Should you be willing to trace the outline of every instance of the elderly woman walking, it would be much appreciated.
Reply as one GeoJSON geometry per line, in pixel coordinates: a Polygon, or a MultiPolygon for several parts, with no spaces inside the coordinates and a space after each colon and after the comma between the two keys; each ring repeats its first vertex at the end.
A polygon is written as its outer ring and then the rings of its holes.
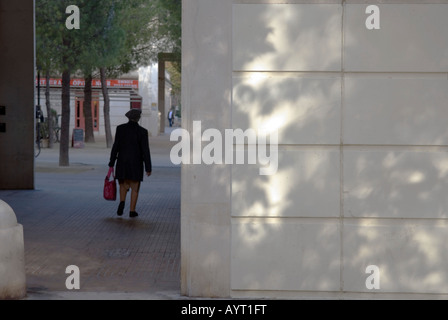
{"type": "Polygon", "coordinates": [[[140,188],[144,175],[144,168],[148,178],[152,174],[152,166],[148,136],[148,131],[139,125],[139,121],[141,117],[141,110],[137,109],[133,109],[126,113],[126,117],[130,120],[128,123],[118,126],[116,130],[115,140],[111,151],[109,167],[114,167],[116,162],[115,177],[119,181],[120,191],[120,203],[117,212],[117,216],[123,216],[127,193],[131,189],[130,218],[138,217],[136,209],[140,188]]]}

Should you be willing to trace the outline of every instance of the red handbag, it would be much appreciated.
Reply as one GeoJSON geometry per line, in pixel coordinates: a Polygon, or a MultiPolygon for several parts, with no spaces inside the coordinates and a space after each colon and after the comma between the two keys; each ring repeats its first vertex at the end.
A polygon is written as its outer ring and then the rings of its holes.
{"type": "Polygon", "coordinates": [[[117,188],[116,181],[114,173],[114,168],[110,167],[107,175],[105,179],[104,186],[103,195],[105,200],[111,201],[115,201],[117,197],[117,188]],[[113,177],[113,180],[110,180],[111,176],[113,177]]]}

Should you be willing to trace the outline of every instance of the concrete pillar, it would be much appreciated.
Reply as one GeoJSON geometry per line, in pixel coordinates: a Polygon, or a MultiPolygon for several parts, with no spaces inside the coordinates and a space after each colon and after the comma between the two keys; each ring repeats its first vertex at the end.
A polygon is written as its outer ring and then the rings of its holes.
{"type": "Polygon", "coordinates": [[[26,280],[24,256],[24,245],[23,226],[17,223],[16,215],[13,210],[8,204],[1,200],[0,201],[0,280],[0,300],[13,299],[23,299],[26,295],[26,280]]]}
{"type": "Polygon", "coordinates": [[[165,131],[165,116],[164,118],[165,112],[165,80],[166,82],[165,75],[165,60],[160,58],[159,62],[159,66],[158,71],[159,75],[158,80],[158,94],[159,112],[161,115],[160,122],[160,126],[159,130],[162,135],[165,131]]]}
{"type": "Polygon", "coordinates": [[[34,189],[34,140],[35,96],[35,61],[34,38],[34,0],[18,0],[16,1],[0,1],[0,140],[0,189],[34,189]]]}
{"type": "MultiPolygon", "coordinates": [[[[182,167],[181,244],[182,264],[181,293],[191,297],[211,297],[230,298],[231,254],[231,166],[217,165],[186,165],[182,167]]],[[[182,84],[182,128],[192,134],[194,121],[201,121],[203,130],[211,128],[223,131],[232,127],[230,106],[232,89],[232,59],[230,42],[232,38],[232,0],[190,0],[183,2],[183,15],[182,84]]]]}
{"type": "MultiPolygon", "coordinates": [[[[166,61],[175,61],[178,59],[175,54],[169,53],[159,53],[158,58],[159,61],[158,66],[158,98],[160,118],[160,125],[159,129],[161,134],[165,133],[166,119],[168,114],[168,110],[166,107],[167,100],[169,99],[166,92],[166,61]]],[[[171,103],[169,107],[171,109],[171,103]]]]}

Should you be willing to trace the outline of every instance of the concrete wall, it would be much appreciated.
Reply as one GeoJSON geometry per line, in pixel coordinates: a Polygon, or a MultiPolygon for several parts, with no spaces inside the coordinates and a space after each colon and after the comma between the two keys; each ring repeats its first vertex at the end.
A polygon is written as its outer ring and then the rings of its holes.
{"type": "Polygon", "coordinates": [[[34,47],[34,0],[21,0],[19,1],[0,1],[0,106],[6,106],[6,115],[0,115],[0,123],[6,123],[6,133],[0,133],[0,189],[34,189],[34,129],[35,105],[34,92],[35,88],[34,47]]]}
{"type": "Polygon", "coordinates": [[[192,133],[194,121],[202,121],[202,129],[257,129],[267,125],[279,130],[279,170],[274,176],[260,176],[258,165],[184,165],[182,172],[182,293],[189,296],[224,297],[288,297],[373,298],[448,297],[448,256],[446,248],[448,237],[448,107],[448,19],[448,1],[396,1],[386,4],[381,1],[357,1],[183,0],[183,127],[192,133]],[[380,8],[380,30],[368,30],[366,7],[374,3],[380,8]],[[372,265],[379,267],[380,289],[368,289],[366,268],[372,265]]]}

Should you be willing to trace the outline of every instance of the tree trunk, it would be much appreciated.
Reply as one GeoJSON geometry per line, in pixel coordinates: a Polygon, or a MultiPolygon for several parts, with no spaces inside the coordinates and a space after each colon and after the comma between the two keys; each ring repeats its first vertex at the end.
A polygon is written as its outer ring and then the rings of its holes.
{"type": "Polygon", "coordinates": [[[112,132],[111,131],[110,110],[110,100],[108,92],[107,83],[106,72],[105,68],[100,68],[101,80],[102,86],[102,90],[104,102],[104,116],[105,126],[106,140],[107,148],[111,148],[113,144],[112,132]]]}
{"type": "Polygon", "coordinates": [[[53,133],[54,129],[53,115],[51,111],[50,90],[50,73],[48,69],[46,72],[46,88],[45,92],[46,100],[47,120],[48,129],[49,137],[49,148],[52,149],[53,147],[54,141],[54,137],[53,133]]]}
{"type": "Polygon", "coordinates": [[[93,124],[92,109],[92,75],[90,74],[85,77],[84,100],[83,110],[85,122],[85,143],[95,143],[93,124]]]}
{"type": "Polygon", "coordinates": [[[59,165],[63,167],[69,166],[69,148],[70,132],[69,134],[70,126],[70,70],[68,69],[63,71],[62,78],[62,111],[61,126],[60,149],[60,154],[59,165]]]}

